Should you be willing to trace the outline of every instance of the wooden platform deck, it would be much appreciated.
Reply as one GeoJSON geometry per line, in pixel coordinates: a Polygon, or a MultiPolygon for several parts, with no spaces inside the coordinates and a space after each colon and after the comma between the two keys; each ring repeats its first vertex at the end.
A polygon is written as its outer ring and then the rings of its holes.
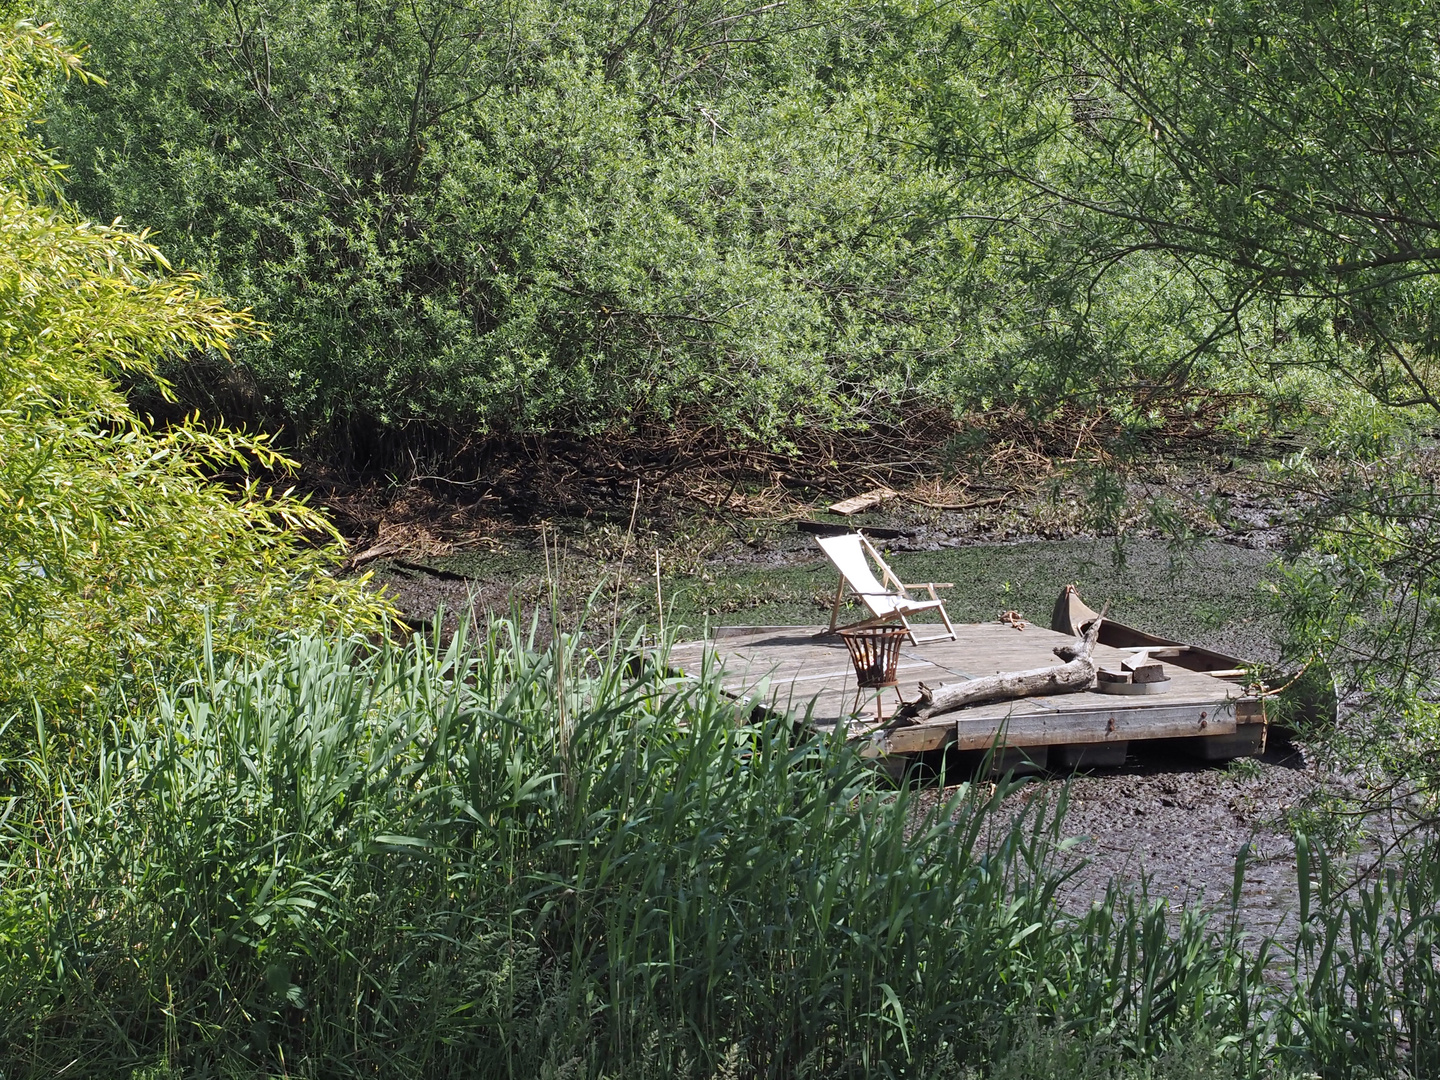
{"type": "MultiPolygon", "coordinates": [[[[841,724],[854,737],[867,739],[878,754],[912,754],[954,745],[963,750],[988,750],[1002,734],[1007,747],[1113,747],[1120,752],[1130,740],[1205,739],[1202,756],[1221,758],[1263,751],[1265,715],[1262,701],[1245,695],[1238,679],[1184,669],[1162,657],[1171,680],[1166,693],[1147,696],[1117,696],[1091,691],[975,706],[918,724],[892,727],[876,722],[876,691],[866,691],[855,708],[855,677],[844,643],[817,626],[719,628],[711,639],[675,646],[670,655],[670,666],[691,675],[708,663],[721,666],[724,689],[738,696],[755,696],[773,708],[787,711],[822,730],[841,724]]],[[[902,696],[913,699],[921,682],[929,686],[1058,663],[1051,650],[1071,638],[1031,624],[1018,631],[1003,623],[957,625],[958,638],[903,646],[897,671],[902,696]]],[[[1101,665],[1116,666],[1129,652],[1097,644],[1094,655],[1101,665]]],[[[883,712],[889,718],[898,707],[894,691],[885,690],[883,712]]]]}

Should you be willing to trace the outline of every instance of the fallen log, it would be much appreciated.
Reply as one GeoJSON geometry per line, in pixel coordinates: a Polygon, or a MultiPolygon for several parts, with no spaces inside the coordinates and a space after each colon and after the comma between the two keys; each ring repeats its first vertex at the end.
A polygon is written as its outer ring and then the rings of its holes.
{"type": "Polygon", "coordinates": [[[1089,688],[1096,679],[1096,666],[1091,657],[1103,618],[1103,613],[1083,626],[1084,636],[1053,650],[1065,663],[1048,667],[996,674],[958,683],[948,683],[932,689],[921,685],[919,697],[897,712],[894,719],[896,723],[917,722],[975,704],[1037,696],[1084,691],[1089,688]]]}

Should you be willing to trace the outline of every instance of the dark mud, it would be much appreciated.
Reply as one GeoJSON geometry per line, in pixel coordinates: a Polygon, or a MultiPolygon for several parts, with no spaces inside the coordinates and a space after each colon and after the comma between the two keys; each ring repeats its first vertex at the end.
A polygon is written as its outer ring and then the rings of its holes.
{"type": "Polygon", "coordinates": [[[1149,898],[1163,900],[1173,909],[1197,907],[1227,916],[1231,909],[1237,855],[1248,845],[1248,856],[1236,914],[1246,930],[1287,938],[1294,929],[1296,905],[1296,868],[1293,842],[1295,814],[1315,788],[1317,777],[1305,764],[1302,753],[1290,748],[1273,749],[1264,757],[1229,766],[1188,762],[1171,752],[1141,749],[1123,769],[1039,782],[1042,788],[1068,787],[1068,810],[1063,827],[1078,841],[1066,856],[1076,871],[1062,894],[1062,904],[1075,912],[1102,899],[1111,880],[1144,887],[1149,898]]]}

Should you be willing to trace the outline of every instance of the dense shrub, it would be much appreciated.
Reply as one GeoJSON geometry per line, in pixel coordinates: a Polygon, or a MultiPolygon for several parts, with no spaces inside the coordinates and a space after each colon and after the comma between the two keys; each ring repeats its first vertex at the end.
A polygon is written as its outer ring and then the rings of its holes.
{"type": "Polygon", "coordinates": [[[1208,286],[1139,255],[1099,281],[1073,246],[1066,216],[1016,213],[1021,188],[932,169],[915,149],[928,137],[930,86],[941,77],[986,86],[949,43],[973,37],[976,13],[811,0],[793,4],[598,4],[527,0],[509,6],[268,1],[179,7],[148,0],[63,0],[58,7],[70,32],[90,43],[108,87],[74,86],[56,100],[50,127],[75,168],[71,187],[82,208],[105,221],[118,214],[157,228],[176,257],[276,329],[241,345],[242,380],[196,366],[173,374],[191,402],[287,425],[287,437],[343,462],[412,461],[422,436],[701,425],[782,448],[797,429],[903,419],[914,400],[959,410],[1019,405],[1033,413],[1113,407],[1139,431],[1155,423],[1154,402],[1196,383],[1274,395],[1277,387],[1231,353],[1197,365],[1191,352],[1210,335],[1208,286]]]}
{"type": "Polygon", "coordinates": [[[950,257],[964,238],[927,235],[914,216],[940,183],[864,132],[905,123],[888,91],[866,85],[865,50],[892,47],[884,18],[826,2],[758,7],[712,2],[673,8],[529,1],[513,5],[278,3],[209,6],[77,1],[62,6],[66,24],[92,44],[108,87],[68,94],[52,125],[76,166],[75,195],[92,214],[122,214],[160,229],[180,258],[278,330],[269,341],[247,341],[242,352],[268,416],[286,419],[295,432],[362,448],[415,420],[465,430],[592,429],[694,417],[744,436],[768,438],[798,422],[828,423],[906,388],[912,363],[953,339],[960,301],[950,257]]]}

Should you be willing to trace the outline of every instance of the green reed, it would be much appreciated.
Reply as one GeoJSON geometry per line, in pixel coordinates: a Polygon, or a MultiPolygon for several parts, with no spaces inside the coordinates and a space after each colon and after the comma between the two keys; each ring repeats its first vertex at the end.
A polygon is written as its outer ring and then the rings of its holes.
{"type": "MultiPolygon", "coordinates": [[[[614,645],[596,653],[563,633],[543,648],[514,621],[497,620],[480,636],[373,651],[353,642],[300,638],[270,661],[203,671],[146,717],[118,717],[63,755],[39,741],[5,810],[0,871],[0,1075],[242,1075],[747,1076],[974,1075],[1038,1038],[1112,1049],[1111,1064],[1200,1055],[1230,1076],[1328,1060],[1339,1009],[1358,1016],[1357,992],[1389,1005],[1406,986],[1409,1029],[1433,1016],[1433,968],[1412,966],[1373,991],[1337,944],[1311,1009],[1262,978],[1273,952],[1120,891],[1078,918],[1057,908],[1064,805],[1011,799],[1011,785],[894,790],[842,739],[816,736],[723,694],[713,678],[682,682],[614,645]]],[[[1375,1062],[1410,1060],[1403,1032],[1353,1052],[1375,1062]]],[[[1314,943],[1341,936],[1331,908],[1306,917],[1314,943]]],[[[1417,940],[1415,925],[1395,923],[1379,948],[1417,940]]],[[[1402,898],[1386,891],[1374,903],[1377,920],[1402,898]]]]}

